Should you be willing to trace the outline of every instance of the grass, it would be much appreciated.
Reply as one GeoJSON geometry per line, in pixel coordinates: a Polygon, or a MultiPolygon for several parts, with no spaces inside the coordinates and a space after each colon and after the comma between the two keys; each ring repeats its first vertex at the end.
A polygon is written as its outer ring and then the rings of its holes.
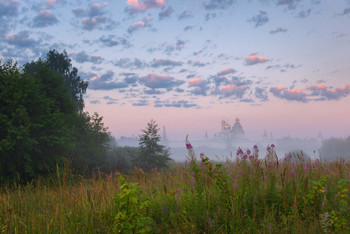
{"type": "Polygon", "coordinates": [[[165,171],[155,168],[149,174],[137,169],[129,176],[118,173],[86,179],[73,174],[67,167],[64,171],[57,170],[57,174],[49,178],[34,181],[25,185],[15,185],[11,188],[2,186],[0,193],[0,232],[7,233],[108,233],[121,231],[125,233],[132,232],[173,233],[330,233],[349,233],[350,219],[349,194],[350,162],[342,160],[331,162],[303,161],[301,155],[296,161],[292,158],[278,159],[272,147],[268,149],[267,156],[261,160],[257,158],[258,151],[248,152],[238,151],[236,157],[227,158],[223,164],[210,161],[203,153],[197,160],[190,144],[188,142],[189,158],[188,163],[174,163],[171,169],[165,171]]]}

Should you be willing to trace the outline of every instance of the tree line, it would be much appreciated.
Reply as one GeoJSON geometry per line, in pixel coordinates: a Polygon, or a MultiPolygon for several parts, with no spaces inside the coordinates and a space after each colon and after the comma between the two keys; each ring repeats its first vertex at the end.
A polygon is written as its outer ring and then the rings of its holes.
{"type": "MultiPolygon", "coordinates": [[[[107,161],[110,160],[110,168],[119,164],[113,164],[116,148],[111,147],[111,134],[102,122],[103,118],[96,113],[90,114],[84,111],[84,95],[88,87],[88,82],[84,81],[78,74],[78,69],[73,67],[70,59],[65,51],[61,53],[55,50],[50,50],[47,55],[46,59],[40,59],[27,63],[20,68],[15,61],[9,60],[4,62],[0,61],[0,183],[10,183],[15,180],[20,181],[28,181],[41,176],[45,176],[55,170],[56,166],[62,167],[66,162],[71,161],[71,165],[77,173],[99,167],[106,167],[107,161]]],[[[160,138],[157,129],[156,123],[151,121],[150,127],[155,127],[144,138],[140,137],[140,147],[133,151],[132,163],[147,170],[154,165],[165,166],[170,159],[166,149],[158,144],[160,138]],[[163,156],[162,160],[156,159],[159,155],[163,156]],[[144,160],[151,160],[145,165],[144,160]],[[144,155],[153,155],[148,158],[144,155]]]]}

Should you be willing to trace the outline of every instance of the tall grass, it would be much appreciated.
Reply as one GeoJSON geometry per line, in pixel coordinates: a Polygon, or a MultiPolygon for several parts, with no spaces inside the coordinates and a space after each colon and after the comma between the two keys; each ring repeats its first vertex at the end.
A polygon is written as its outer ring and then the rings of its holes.
{"type": "Polygon", "coordinates": [[[279,159],[274,150],[273,146],[268,148],[266,157],[259,159],[257,147],[247,153],[239,149],[236,155],[225,159],[223,163],[212,162],[203,153],[197,159],[188,141],[189,158],[186,163],[174,163],[171,169],[165,171],[154,168],[151,173],[145,173],[139,169],[134,171],[132,175],[122,175],[118,173],[86,179],[74,175],[67,169],[56,173],[52,178],[36,181],[23,186],[17,185],[12,188],[2,187],[0,194],[0,231],[7,233],[40,233],[44,232],[73,233],[107,233],[115,231],[121,231],[120,227],[126,227],[125,222],[136,222],[136,218],[151,220],[149,229],[138,226],[131,226],[135,232],[145,230],[156,233],[308,233],[349,232],[350,220],[349,194],[350,162],[342,160],[332,162],[306,161],[299,154],[294,160],[292,156],[279,159]],[[136,197],[132,210],[124,211],[130,206],[122,206],[123,199],[128,202],[131,194],[136,197]],[[120,218],[122,213],[135,218],[120,218]],[[120,180],[121,176],[127,180],[120,180]]]}

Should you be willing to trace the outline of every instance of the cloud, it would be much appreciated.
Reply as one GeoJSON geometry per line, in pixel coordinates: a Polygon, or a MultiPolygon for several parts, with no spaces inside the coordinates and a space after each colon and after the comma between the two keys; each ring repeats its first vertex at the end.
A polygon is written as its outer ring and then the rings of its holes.
{"type": "Polygon", "coordinates": [[[85,10],[81,8],[76,8],[72,9],[73,14],[77,17],[84,17],[86,14],[85,10]]]}
{"type": "Polygon", "coordinates": [[[65,0],[46,0],[45,5],[49,8],[53,8],[57,5],[63,3],[65,3],[65,0]]]}
{"type": "Polygon", "coordinates": [[[75,60],[79,63],[90,62],[91,62],[95,64],[99,64],[103,61],[105,60],[101,57],[102,56],[96,55],[89,56],[85,51],[81,51],[83,52],[80,52],[74,55],[75,60]]]}
{"type": "Polygon", "coordinates": [[[98,100],[92,100],[90,101],[89,102],[89,103],[94,104],[98,104],[102,103],[98,100]]]}
{"type": "Polygon", "coordinates": [[[150,95],[157,95],[162,94],[165,92],[155,89],[147,89],[149,90],[144,90],[144,93],[150,95]]]}
{"type": "Polygon", "coordinates": [[[19,15],[18,14],[18,9],[20,4],[19,3],[17,0],[0,0],[0,17],[4,17],[7,16],[11,17],[19,15]]]}
{"type": "Polygon", "coordinates": [[[301,18],[305,18],[309,16],[311,13],[311,9],[306,10],[308,11],[303,10],[298,13],[297,16],[297,17],[301,18]]]}
{"type": "Polygon", "coordinates": [[[266,89],[257,87],[255,87],[255,97],[261,100],[262,101],[268,101],[268,97],[266,89]]]}
{"type": "Polygon", "coordinates": [[[157,59],[153,60],[153,61],[151,65],[153,67],[170,66],[174,67],[175,66],[181,66],[183,63],[179,61],[176,61],[168,59],[157,59]]]}
{"type": "Polygon", "coordinates": [[[190,66],[191,65],[195,67],[203,67],[207,65],[207,63],[200,62],[199,60],[190,60],[187,62],[190,66]]]}
{"type": "Polygon", "coordinates": [[[345,8],[343,12],[343,16],[344,15],[350,14],[350,8],[345,8]]]}
{"type": "Polygon", "coordinates": [[[249,89],[249,86],[247,85],[240,85],[232,84],[228,84],[224,86],[223,86],[221,90],[222,91],[222,95],[225,97],[236,96],[234,97],[242,98],[242,97],[247,89],[249,89]]]}
{"type": "Polygon", "coordinates": [[[120,45],[122,45],[127,48],[129,48],[131,45],[127,39],[121,37],[117,37],[114,35],[110,35],[106,36],[104,35],[99,38],[100,39],[93,41],[100,44],[106,47],[112,47],[120,45]]]}
{"type": "Polygon", "coordinates": [[[127,6],[125,10],[127,12],[130,14],[133,14],[147,11],[147,10],[151,9],[164,7],[166,3],[165,4],[165,0],[139,0],[127,0],[127,6]]]}
{"type": "Polygon", "coordinates": [[[35,18],[34,16],[32,27],[44,27],[53,25],[58,23],[58,20],[55,15],[53,15],[49,9],[44,9],[46,10],[40,10],[37,16],[35,18]]]}
{"type": "Polygon", "coordinates": [[[149,16],[145,16],[147,17],[144,17],[142,21],[138,21],[129,26],[128,30],[127,30],[130,34],[137,30],[142,28],[151,27],[152,25],[152,18],[149,16]]]}
{"type": "Polygon", "coordinates": [[[95,16],[91,18],[87,17],[83,18],[82,22],[83,28],[84,29],[90,31],[94,29],[100,25],[106,22],[106,18],[99,16],[95,16]]]}
{"type": "Polygon", "coordinates": [[[258,56],[254,53],[244,59],[245,60],[245,64],[248,65],[253,65],[267,62],[268,60],[268,59],[262,56],[258,56]]]}
{"type": "Polygon", "coordinates": [[[139,100],[138,102],[134,103],[133,102],[133,106],[148,106],[149,104],[148,100],[144,99],[139,100]]]}
{"type": "Polygon", "coordinates": [[[272,87],[270,88],[270,92],[276,97],[290,101],[296,101],[306,103],[308,102],[306,93],[304,93],[304,90],[298,89],[289,89],[283,86],[275,86],[277,87],[272,87]]]}
{"type": "MultiPolygon", "coordinates": [[[[83,29],[90,31],[98,27],[98,26],[107,22],[107,18],[105,17],[104,16],[105,12],[104,12],[103,8],[106,4],[103,6],[97,3],[91,3],[88,9],[86,10],[85,10],[81,8],[74,8],[72,11],[74,15],[78,18],[80,18],[84,17],[81,22],[83,27],[83,29]]],[[[108,20],[112,23],[114,22],[110,20],[108,20]]]]}
{"type": "Polygon", "coordinates": [[[310,90],[311,92],[310,96],[318,96],[320,100],[338,100],[349,95],[350,93],[350,84],[348,84],[343,87],[339,87],[332,89],[331,87],[324,85],[320,84],[322,85],[313,85],[308,88],[309,92],[310,90]]]}
{"type": "Polygon", "coordinates": [[[171,16],[174,11],[172,7],[170,6],[166,7],[162,7],[161,12],[157,15],[159,16],[159,20],[164,20],[162,19],[169,18],[171,16]]]}
{"type": "Polygon", "coordinates": [[[119,59],[114,61],[113,64],[118,67],[123,68],[135,68],[140,69],[145,67],[149,65],[145,62],[137,58],[136,58],[133,60],[132,60],[128,58],[121,58],[119,59]]]}
{"type": "Polygon", "coordinates": [[[88,88],[92,90],[106,90],[119,89],[128,87],[128,84],[124,82],[117,82],[113,81],[114,73],[115,72],[109,71],[104,74],[101,75],[93,73],[87,73],[81,72],[81,76],[87,80],[88,80],[89,84],[88,88]]]}
{"type": "Polygon", "coordinates": [[[224,76],[230,74],[232,74],[236,72],[237,71],[232,68],[228,67],[229,68],[221,69],[220,72],[217,73],[217,76],[224,76]]]}
{"type": "Polygon", "coordinates": [[[40,44],[40,40],[35,40],[29,37],[29,32],[27,31],[20,31],[19,33],[15,34],[12,33],[7,35],[7,40],[8,44],[13,45],[19,48],[32,48],[38,45],[39,42],[40,44]]]}
{"type": "Polygon", "coordinates": [[[109,96],[104,96],[103,99],[107,100],[106,104],[108,105],[120,103],[118,101],[120,100],[113,98],[109,96]]]}
{"type": "Polygon", "coordinates": [[[271,34],[284,33],[288,31],[288,30],[282,27],[278,27],[274,30],[271,30],[269,33],[271,34]]]}
{"type": "Polygon", "coordinates": [[[200,78],[194,78],[188,81],[190,87],[194,87],[194,89],[190,92],[195,95],[200,95],[205,96],[207,95],[206,91],[209,90],[209,85],[208,87],[209,82],[200,78]]]}
{"type": "Polygon", "coordinates": [[[183,11],[178,17],[179,20],[183,20],[188,18],[192,18],[193,16],[193,12],[185,9],[183,11]]]}
{"type": "Polygon", "coordinates": [[[248,22],[250,22],[255,23],[255,27],[258,27],[263,25],[267,23],[269,20],[268,16],[266,11],[261,10],[260,9],[259,14],[258,14],[249,19],[248,22]]]}
{"type": "Polygon", "coordinates": [[[160,75],[152,73],[150,73],[147,75],[142,77],[141,76],[139,80],[141,84],[145,85],[145,86],[153,89],[160,88],[164,88],[168,90],[172,90],[171,89],[180,85],[184,83],[185,82],[181,80],[177,80],[170,76],[160,75]]]}
{"type": "Polygon", "coordinates": [[[139,76],[134,73],[121,73],[120,75],[124,76],[125,78],[124,77],[124,82],[128,84],[134,84],[138,81],[139,77],[139,76]]]}
{"type": "Polygon", "coordinates": [[[173,101],[164,100],[166,101],[155,100],[157,101],[154,101],[154,107],[167,107],[184,108],[192,108],[192,107],[196,108],[200,108],[201,107],[196,104],[185,100],[173,101]]]}
{"type": "Polygon", "coordinates": [[[296,2],[300,0],[276,0],[276,4],[279,5],[287,5],[289,9],[293,9],[295,8],[297,3],[296,2]]]}
{"type": "Polygon", "coordinates": [[[230,6],[236,2],[235,0],[210,0],[209,2],[207,1],[206,0],[203,4],[205,9],[207,10],[224,9],[228,8],[230,6]]]}

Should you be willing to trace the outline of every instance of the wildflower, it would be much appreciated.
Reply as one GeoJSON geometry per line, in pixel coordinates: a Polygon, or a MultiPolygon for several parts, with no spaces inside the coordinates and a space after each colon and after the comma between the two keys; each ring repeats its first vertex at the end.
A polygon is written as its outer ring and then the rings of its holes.
{"type": "Polygon", "coordinates": [[[303,170],[304,174],[305,173],[308,171],[308,167],[305,167],[303,170]]]}
{"type": "Polygon", "coordinates": [[[290,171],[290,176],[295,176],[295,172],[294,171],[290,171]]]}
{"type": "Polygon", "coordinates": [[[249,157],[246,155],[244,155],[243,158],[245,160],[249,157]]]}
{"type": "Polygon", "coordinates": [[[271,148],[275,148],[275,145],[273,144],[271,144],[271,148]]]}
{"type": "Polygon", "coordinates": [[[251,153],[252,152],[248,149],[247,148],[246,154],[250,155],[251,153]]]}
{"type": "Polygon", "coordinates": [[[200,158],[203,159],[204,157],[204,153],[200,153],[200,158]]]}
{"type": "Polygon", "coordinates": [[[325,204],[325,202],[322,202],[322,208],[324,208],[325,204]]]}
{"type": "Polygon", "coordinates": [[[266,176],[262,176],[263,181],[266,181],[266,176]]]}
{"type": "Polygon", "coordinates": [[[182,176],[180,179],[182,183],[184,179],[184,178],[182,176]]]}
{"type": "Polygon", "coordinates": [[[212,171],[215,171],[216,169],[215,165],[212,166],[212,171]]]}
{"type": "Polygon", "coordinates": [[[180,188],[179,190],[178,188],[176,191],[176,194],[180,194],[181,192],[180,188]]]}
{"type": "Polygon", "coordinates": [[[235,181],[234,186],[235,191],[237,188],[238,190],[238,185],[235,181]]]}
{"type": "Polygon", "coordinates": [[[188,164],[188,160],[186,158],[185,163],[186,164],[188,164]]]}
{"type": "Polygon", "coordinates": [[[187,150],[188,149],[192,149],[193,148],[191,144],[189,143],[187,144],[186,145],[187,150]]]}
{"type": "Polygon", "coordinates": [[[200,167],[204,167],[205,165],[204,161],[203,163],[202,161],[200,164],[200,167]]]}

